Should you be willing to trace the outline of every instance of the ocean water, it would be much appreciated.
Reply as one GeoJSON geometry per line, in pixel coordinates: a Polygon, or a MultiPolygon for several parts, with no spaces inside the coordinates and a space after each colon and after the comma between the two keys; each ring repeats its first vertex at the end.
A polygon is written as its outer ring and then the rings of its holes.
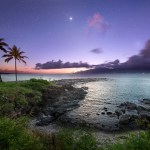
{"type": "Polygon", "coordinates": [[[97,82],[90,82],[83,85],[81,86],[87,86],[88,88],[88,93],[85,98],[84,100],[80,101],[80,107],[77,108],[67,113],[66,116],[72,122],[81,123],[85,123],[90,126],[93,127],[99,128],[107,131],[118,130],[119,130],[119,121],[117,116],[116,115],[107,115],[107,113],[108,112],[112,112],[110,113],[115,114],[115,110],[119,108],[117,106],[126,101],[131,102],[138,104],[139,104],[139,100],[145,99],[146,98],[150,98],[150,74],[105,74],[98,77],[105,77],[109,79],[107,80],[101,80],[97,82]],[[104,107],[108,108],[106,113],[106,111],[104,111],[104,107]]]}
{"type": "MultiPolygon", "coordinates": [[[[125,101],[137,102],[138,100],[146,98],[150,98],[150,74],[107,74],[87,75],[82,75],[62,74],[43,75],[39,74],[18,74],[18,80],[28,80],[32,78],[43,79],[45,79],[49,81],[54,80],[64,79],[79,78],[104,78],[104,77],[109,79],[106,81],[90,82],[81,86],[87,86],[89,89],[86,98],[88,101],[92,101],[92,103],[96,105],[98,102],[98,104],[102,103],[102,104],[106,103],[110,103],[115,104],[125,101]]],[[[2,77],[3,81],[15,81],[15,75],[13,74],[2,74],[2,77]]]]}

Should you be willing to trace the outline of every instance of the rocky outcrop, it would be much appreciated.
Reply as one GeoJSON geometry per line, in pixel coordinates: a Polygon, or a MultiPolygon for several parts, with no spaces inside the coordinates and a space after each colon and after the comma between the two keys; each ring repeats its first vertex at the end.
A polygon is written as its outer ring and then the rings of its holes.
{"type": "MultiPolygon", "coordinates": [[[[41,110],[41,114],[37,121],[36,125],[40,126],[44,126],[56,121],[57,122],[62,122],[75,125],[82,125],[96,128],[101,129],[106,131],[110,131],[126,129],[133,129],[137,128],[137,125],[136,120],[139,119],[146,119],[150,121],[150,100],[148,99],[144,99],[135,104],[136,103],[126,102],[122,103],[119,105],[112,108],[112,107],[111,103],[105,105],[96,110],[92,109],[92,106],[87,107],[93,111],[86,111],[84,106],[80,101],[84,99],[87,93],[88,88],[87,87],[83,87],[81,86],[85,84],[84,83],[92,81],[93,82],[99,80],[97,79],[72,79],[68,80],[63,80],[55,81],[55,86],[50,87],[44,92],[43,97],[44,101],[43,101],[41,110]],[[78,83],[80,83],[80,88],[76,88],[79,87],[74,85],[78,83]],[[79,113],[78,109],[82,108],[80,113],[79,113]]],[[[108,80],[104,78],[100,80],[108,80]]]]}
{"type": "Polygon", "coordinates": [[[146,119],[149,121],[150,121],[150,100],[146,99],[143,99],[141,102],[140,100],[138,104],[135,104],[130,102],[126,102],[119,105],[115,112],[118,117],[119,121],[119,125],[121,129],[124,125],[128,126],[132,125],[132,128],[137,128],[137,125],[136,120],[139,119],[141,120],[146,119]]]}
{"type": "Polygon", "coordinates": [[[86,88],[76,88],[71,85],[66,85],[60,86],[56,85],[58,86],[52,86],[46,90],[44,94],[43,95],[44,100],[42,105],[42,109],[40,117],[38,119],[37,125],[42,126],[42,125],[46,125],[52,122],[53,121],[57,120],[60,116],[69,111],[78,107],[79,107],[79,104],[78,104],[80,100],[84,99],[84,98],[87,93],[86,88]]]}

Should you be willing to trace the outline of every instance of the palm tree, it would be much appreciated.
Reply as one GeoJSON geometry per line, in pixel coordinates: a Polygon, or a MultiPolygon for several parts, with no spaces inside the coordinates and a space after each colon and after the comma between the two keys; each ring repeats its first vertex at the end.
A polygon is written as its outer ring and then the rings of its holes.
{"type": "MultiPolygon", "coordinates": [[[[8,45],[8,44],[4,42],[4,39],[2,38],[0,38],[0,51],[2,51],[6,53],[8,51],[4,48],[9,46],[8,45]]],[[[1,73],[0,75],[0,82],[2,82],[1,73]]]]}
{"type": "Polygon", "coordinates": [[[17,60],[20,62],[22,62],[26,64],[26,60],[25,62],[24,58],[29,58],[26,56],[21,55],[25,53],[26,52],[21,51],[20,48],[16,48],[18,47],[14,45],[12,48],[9,48],[8,52],[9,53],[2,56],[2,57],[6,58],[5,61],[5,62],[9,63],[8,62],[13,59],[15,60],[15,69],[16,81],[17,83],[17,60]]]}

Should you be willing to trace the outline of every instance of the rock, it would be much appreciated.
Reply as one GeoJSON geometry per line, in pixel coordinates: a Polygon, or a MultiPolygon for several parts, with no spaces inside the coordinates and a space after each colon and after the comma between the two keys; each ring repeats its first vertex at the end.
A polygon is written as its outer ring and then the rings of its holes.
{"type": "Polygon", "coordinates": [[[38,126],[43,126],[48,125],[56,119],[52,116],[46,116],[48,117],[43,117],[35,124],[38,126]]]}
{"type": "Polygon", "coordinates": [[[88,87],[82,87],[83,90],[88,90],[88,87]]]}
{"type": "Polygon", "coordinates": [[[109,117],[116,117],[116,114],[110,114],[109,117]]]}
{"type": "Polygon", "coordinates": [[[112,115],[112,112],[107,112],[107,115],[112,115]]]}
{"type": "Polygon", "coordinates": [[[121,115],[119,118],[119,124],[124,125],[125,125],[129,124],[131,117],[130,115],[121,115]]]}
{"type": "Polygon", "coordinates": [[[90,116],[89,112],[88,114],[87,112],[86,116],[90,116]]]}
{"type": "Polygon", "coordinates": [[[106,127],[104,126],[106,125],[102,124],[102,128],[106,127]]]}
{"type": "Polygon", "coordinates": [[[137,109],[138,113],[142,112],[140,111],[145,111],[146,109],[146,108],[142,106],[138,106],[137,109]]]}
{"type": "Polygon", "coordinates": [[[96,113],[96,115],[101,115],[98,113],[96,113]]]}
{"type": "Polygon", "coordinates": [[[60,86],[52,86],[48,89],[45,92],[43,97],[45,100],[42,105],[43,105],[42,110],[42,112],[46,115],[51,115],[55,117],[56,119],[68,111],[70,111],[80,106],[79,104],[78,104],[80,100],[84,99],[84,98],[87,93],[83,88],[76,88],[71,85],[67,84],[66,85],[60,86]]]}
{"type": "Polygon", "coordinates": [[[139,114],[139,118],[142,119],[146,119],[150,121],[150,112],[145,111],[141,111],[139,114]]]}
{"type": "Polygon", "coordinates": [[[132,110],[137,109],[137,105],[133,103],[129,102],[125,102],[121,104],[120,103],[120,108],[121,108],[125,107],[123,108],[128,109],[132,110]]]}
{"type": "Polygon", "coordinates": [[[144,104],[149,105],[150,105],[150,99],[143,99],[141,102],[144,104]]]}
{"type": "Polygon", "coordinates": [[[115,110],[115,112],[118,117],[123,114],[121,110],[120,109],[116,109],[118,110],[115,110]]]}
{"type": "Polygon", "coordinates": [[[106,114],[104,113],[106,112],[101,112],[102,115],[106,114]]]}
{"type": "Polygon", "coordinates": [[[117,124],[115,124],[115,127],[119,127],[119,125],[117,124]]]}
{"type": "Polygon", "coordinates": [[[107,111],[107,108],[105,107],[104,106],[103,110],[107,111]]]}

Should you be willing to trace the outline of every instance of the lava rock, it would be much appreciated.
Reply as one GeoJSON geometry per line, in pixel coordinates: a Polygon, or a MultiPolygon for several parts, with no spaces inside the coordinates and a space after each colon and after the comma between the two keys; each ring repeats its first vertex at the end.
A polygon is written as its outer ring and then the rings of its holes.
{"type": "Polygon", "coordinates": [[[112,112],[107,112],[107,115],[112,115],[112,112]]]}
{"type": "Polygon", "coordinates": [[[119,118],[119,124],[124,125],[125,125],[129,124],[131,117],[130,115],[121,115],[119,118]]]}

